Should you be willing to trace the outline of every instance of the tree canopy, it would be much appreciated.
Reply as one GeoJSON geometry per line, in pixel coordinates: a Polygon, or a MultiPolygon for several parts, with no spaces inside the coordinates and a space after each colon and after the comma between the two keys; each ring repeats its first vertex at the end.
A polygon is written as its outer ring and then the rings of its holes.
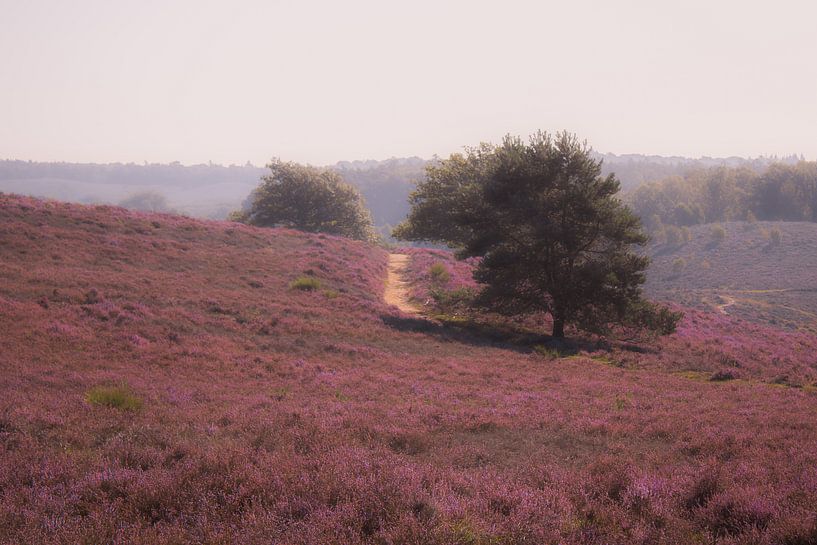
{"type": "Polygon", "coordinates": [[[481,257],[474,276],[485,286],[478,301],[495,310],[510,314],[545,311],[553,317],[553,337],[563,337],[565,324],[574,324],[585,330],[603,332],[613,323],[651,328],[663,332],[671,332],[680,316],[643,300],[640,289],[649,260],[633,251],[633,245],[643,245],[647,239],[637,218],[616,196],[621,185],[614,175],[601,176],[601,162],[592,157],[590,148],[571,134],[537,132],[527,142],[508,135],[499,146],[483,144],[427,167],[427,175],[410,197],[412,209],[408,219],[395,229],[394,236],[406,240],[423,240],[446,244],[458,250],[460,257],[481,257]]]}
{"type": "Polygon", "coordinates": [[[277,160],[273,160],[268,166],[271,172],[261,178],[262,182],[249,197],[244,210],[234,214],[233,219],[257,226],[284,226],[311,232],[323,232],[361,240],[375,240],[371,216],[359,191],[354,187],[346,183],[336,171],[277,160]]]}
{"type": "Polygon", "coordinates": [[[817,162],[801,161],[795,164],[774,163],[760,173],[746,168],[731,168],[723,167],[690,172],[684,177],[673,177],[643,185],[627,194],[627,199],[637,214],[644,218],[646,225],[654,232],[660,231],[663,225],[689,226],[697,224],[750,219],[817,222],[817,162]]]}

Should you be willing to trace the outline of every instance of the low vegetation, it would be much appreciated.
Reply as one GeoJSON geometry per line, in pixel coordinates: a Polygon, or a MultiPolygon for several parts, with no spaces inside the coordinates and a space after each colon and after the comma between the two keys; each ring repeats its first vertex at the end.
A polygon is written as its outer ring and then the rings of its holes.
{"type": "MultiPolygon", "coordinates": [[[[814,337],[746,323],[709,309],[687,309],[676,333],[645,344],[612,343],[577,335],[567,351],[550,346],[544,335],[519,340],[406,316],[381,302],[388,254],[361,241],[282,228],[267,228],[0,196],[0,384],[0,541],[11,543],[283,543],[294,544],[451,543],[678,544],[807,543],[814,537],[817,449],[814,337]],[[140,411],[109,410],[87,403],[86,394],[96,386],[124,384],[144,402],[140,411]],[[333,298],[289,288],[290,281],[311,271],[340,294],[333,298]],[[720,371],[734,373],[734,380],[710,381],[720,371]]],[[[473,287],[470,265],[440,251],[411,249],[410,279],[420,299],[433,288],[429,267],[440,261],[451,274],[445,290],[473,287]]],[[[715,255],[738,241],[729,223],[723,246],[710,250],[714,269],[721,267],[715,255]]],[[[784,228],[780,252],[803,238],[784,228]]]]}
{"type": "Polygon", "coordinates": [[[308,276],[302,276],[290,282],[290,288],[305,291],[312,291],[317,290],[321,288],[321,284],[320,280],[314,277],[308,276]]]}
{"type": "Polygon", "coordinates": [[[652,260],[645,286],[646,293],[653,298],[702,309],[718,307],[720,296],[728,296],[733,303],[723,310],[729,315],[761,324],[771,324],[780,328],[817,333],[817,291],[812,272],[817,269],[817,224],[809,222],[769,222],[759,221],[753,224],[742,222],[730,222],[719,225],[724,237],[716,245],[711,234],[715,227],[708,225],[690,226],[690,241],[682,245],[674,245],[654,240],[646,249],[652,260]],[[678,274],[678,264],[682,259],[685,264],[682,274],[678,274]]]}
{"type": "Polygon", "coordinates": [[[125,410],[137,410],[141,408],[143,403],[141,399],[131,392],[127,386],[95,386],[87,391],[85,397],[86,401],[92,405],[102,406],[125,410]]]}

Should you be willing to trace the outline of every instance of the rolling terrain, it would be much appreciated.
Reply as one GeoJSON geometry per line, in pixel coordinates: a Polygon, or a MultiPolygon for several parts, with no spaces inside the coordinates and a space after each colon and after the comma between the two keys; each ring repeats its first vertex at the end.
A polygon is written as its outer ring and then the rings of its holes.
{"type": "Polygon", "coordinates": [[[647,249],[652,258],[646,290],[652,296],[700,308],[716,309],[723,314],[749,320],[756,323],[771,324],[790,330],[802,330],[817,334],[817,224],[801,222],[729,222],[721,225],[725,233],[723,240],[717,241],[712,237],[713,225],[702,225],[689,227],[690,241],[673,244],[655,242],[647,249]],[[775,231],[779,234],[779,241],[773,240],[775,231]]]}
{"type": "MultiPolygon", "coordinates": [[[[0,195],[0,543],[36,543],[537,544],[813,543],[817,538],[817,368],[814,335],[750,323],[710,307],[689,308],[678,334],[639,346],[608,346],[584,339],[570,356],[542,349],[536,341],[494,336],[403,313],[383,301],[389,254],[380,248],[335,237],[209,221],[0,195]]],[[[454,262],[445,251],[406,249],[409,259],[399,270],[419,306],[427,306],[430,282],[447,291],[468,285],[468,263],[454,262]],[[448,274],[429,274],[437,262],[448,274]]]]}

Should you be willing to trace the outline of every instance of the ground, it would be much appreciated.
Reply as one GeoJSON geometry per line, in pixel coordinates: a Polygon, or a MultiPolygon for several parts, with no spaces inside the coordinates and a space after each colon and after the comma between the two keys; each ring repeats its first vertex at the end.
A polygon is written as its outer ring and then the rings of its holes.
{"type": "MultiPolygon", "coordinates": [[[[814,391],[811,337],[762,329],[764,346],[742,346],[756,335],[748,325],[716,312],[691,310],[677,336],[639,347],[586,347],[569,356],[541,350],[539,346],[449,326],[395,309],[383,301],[389,256],[384,250],[339,238],[288,231],[0,196],[0,543],[368,543],[453,544],[814,543],[817,496],[817,395],[814,391]]],[[[445,262],[452,270],[447,288],[462,281],[449,254],[410,250],[404,279],[423,291],[424,263],[445,262]]]]}

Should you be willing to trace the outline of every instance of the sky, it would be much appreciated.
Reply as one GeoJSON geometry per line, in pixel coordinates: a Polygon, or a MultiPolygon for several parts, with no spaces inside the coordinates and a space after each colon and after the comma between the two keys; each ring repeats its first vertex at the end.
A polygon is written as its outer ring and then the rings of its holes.
{"type": "Polygon", "coordinates": [[[343,160],[444,156],[480,142],[498,142],[504,134],[527,135],[537,130],[574,132],[600,152],[717,157],[802,154],[817,160],[817,3],[812,1],[698,0],[497,1],[285,0],[0,0],[0,158],[48,161],[99,162],[265,163],[273,157],[321,165],[343,160]]]}

